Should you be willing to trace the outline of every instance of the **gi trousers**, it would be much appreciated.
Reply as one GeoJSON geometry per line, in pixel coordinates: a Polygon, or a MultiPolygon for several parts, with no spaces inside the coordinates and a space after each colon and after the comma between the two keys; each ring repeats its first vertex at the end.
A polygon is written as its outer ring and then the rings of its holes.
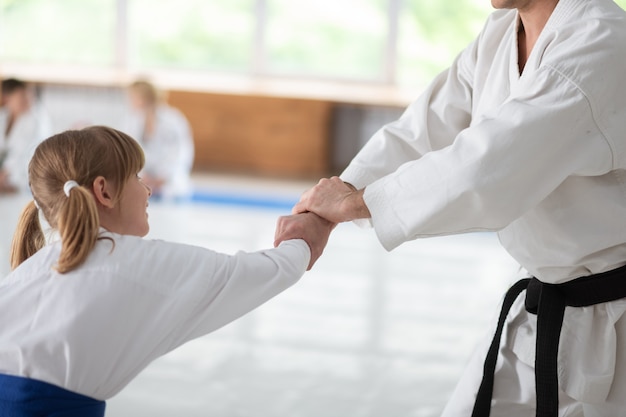
{"type": "MultiPolygon", "coordinates": [[[[505,345],[500,348],[495,375],[492,405],[490,417],[534,417],[536,409],[535,374],[534,368],[522,362],[512,350],[505,345]]],[[[601,404],[586,404],[568,396],[559,388],[559,417],[626,417],[626,363],[621,363],[619,354],[614,379],[607,400],[601,404]]],[[[482,380],[485,357],[491,341],[488,334],[474,353],[443,412],[441,417],[471,417],[477,392],[482,380]]],[[[626,350],[626,334],[618,331],[617,349],[626,350]]],[[[626,317],[621,317],[615,327],[620,327],[626,325],[626,317]]]]}

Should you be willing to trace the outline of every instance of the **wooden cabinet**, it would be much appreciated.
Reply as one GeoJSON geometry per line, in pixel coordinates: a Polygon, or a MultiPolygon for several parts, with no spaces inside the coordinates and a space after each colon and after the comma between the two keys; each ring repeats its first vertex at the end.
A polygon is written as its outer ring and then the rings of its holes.
{"type": "Polygon", "coordinates": [[[243,172],[273,176],[305,177],[321,177],[328,173],[330,156],[330,124],[332,103],[323,101],[271,97],[227,95],[184,91],[169,91],[168,102],[186,115],[193,130],[195,145],[195,169],[243,172]]]}

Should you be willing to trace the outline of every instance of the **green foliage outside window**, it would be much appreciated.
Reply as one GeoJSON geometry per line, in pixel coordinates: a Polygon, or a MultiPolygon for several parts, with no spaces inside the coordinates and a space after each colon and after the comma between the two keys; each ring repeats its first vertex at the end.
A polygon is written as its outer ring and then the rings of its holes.
{"type": "Polygon", "coordinates": [[[14,61],[71,64],[86,64],[105,65],[113,62],[115,55],[115,17],[114,0],[68,0],[58,1],[36,0],[0,0],[0,58],[14,61]]]}
{"type": "Polygon", "coordinates": [[[291,74],[301,74],[356,79],[373,80],[381,78],[384,70],[385,46],[388,27],[387,12],[388,2],[383,0],[269,0],[268,4],[267,37],[267,65],[271,72],[291,74]]]}
{"type": "Polygon", "coordinates": [[[147,67],[171,67],[227,71],[246,72],[251,64],[255,23],[254,0],[226,0],[218,1],[196,0],[185,0],[156,2],[152,0],[128,0],[130,10],[129,17],[129,60],[132,66],[147,67]]]}
{"type": "Polygon", "coordinates": [[[487,17],[492,10],[489,0],[465,0],[443,1],[405,0],[405,8],[400,17],[398,51],[398,68],[397,75],[399,84],[419,85],[428,81],[438,73],[449,66],[460,51],[466,47],[479,33],[487,17]]]}

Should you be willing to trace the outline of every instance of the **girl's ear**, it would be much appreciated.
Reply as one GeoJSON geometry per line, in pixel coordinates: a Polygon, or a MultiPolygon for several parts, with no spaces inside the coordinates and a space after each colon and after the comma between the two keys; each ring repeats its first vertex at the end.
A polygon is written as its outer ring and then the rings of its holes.
{"type": "Polygon", "coordinates": [[[92,191],[94,195],[95,199],[98,204],[107,208],[112,208],[115,206],[115,202],[112,195],[114,195],[111,183],[106,180],[103,176],[99,176],[94,179],[92,186],[92,191]]]}

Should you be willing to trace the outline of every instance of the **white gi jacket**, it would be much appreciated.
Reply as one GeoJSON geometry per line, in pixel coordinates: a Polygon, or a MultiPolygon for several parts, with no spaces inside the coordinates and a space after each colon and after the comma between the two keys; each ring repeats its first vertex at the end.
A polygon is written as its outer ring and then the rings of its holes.
{"type": "Polygon", "coordinates": [[[109,233],[102,228],[101,236],[112,239],[100,239],[85,263],[74,271],[61,275],[52,269],[59,257],[60,242],[46,246],[26,261],[0,283],[0,373],[21,376],[41,380],[103,401],[116,394],[153,360],[187,341],[216,330],[257,307],[295,283],[303,274],[309,262],[310,254],[308,245],[302,239],[283,242],[278,248],[251,253],[240,252],[232,256],[216,253],[208,249],[109,233]]]}
{"type": "Polygon", "coordinates": [[[0,169],[5,170],[9,175],[9,182],[16,187],[22,192],[30,192],[28,181],[28,166],[35,150],[38,144],[52,134],[52,130],[49,118],[45,112],[36,106],[32,106],[28,112],[20,116],[14,123],[8,136],[5,134],[8,122],[9,116],[7,109],[0,107],[0,153],[6,153],[5,160],[0,169]]]}
{"type": "Polygon", "coordinates": [[[166,105],[159,105],[156,110],[156,121],[154,131],[151,135],[146,135],[144,131],[145,123],[145,115],[137,113],[132,113],[127,121],[126,132],[132,137],[139,141],[145,153],[145,165],[143,171],[149,175],[164,179],[165,183],[162,190],[162,197],[166,199],[189,196],[192,191],[190,176],[194,155],[194,146],[191,129],[187,120],[179,110],[166,105]]]}
{"type": "MultiPolygon", "coordinates": [[[[532,51],[521,77],[518,68],[517,32],[520,18],[514,9],[493,12],[478,38],[458,56],[451,68],[439,75],[398,120],[385,126],[375,134],[340,177],[359,188],[366,187],[364,198],[377,234],[385,249],[391,250],[403,242],[417,238],[475,231],[496,231],[504,247],[525,268],[543,282],[556,283],[620,267],[626,263],[626,63],[626,13],[610,0],[560,0],[532,51]]],[[[621,364],[626,364],[626,351],[616,352],[615,332],[626,332],[626,328],[614,326],[626,309],[626,301],[577,309],[567,308],[562,332],[559,371],[561,388],[572,397],[583,402],[602,402],[611,386],[617,354],[621,364]]],[[[510,312],[507,343],[524,363],[534,366],[535,317],[525,312],[521,296],[510,312]]]]}

